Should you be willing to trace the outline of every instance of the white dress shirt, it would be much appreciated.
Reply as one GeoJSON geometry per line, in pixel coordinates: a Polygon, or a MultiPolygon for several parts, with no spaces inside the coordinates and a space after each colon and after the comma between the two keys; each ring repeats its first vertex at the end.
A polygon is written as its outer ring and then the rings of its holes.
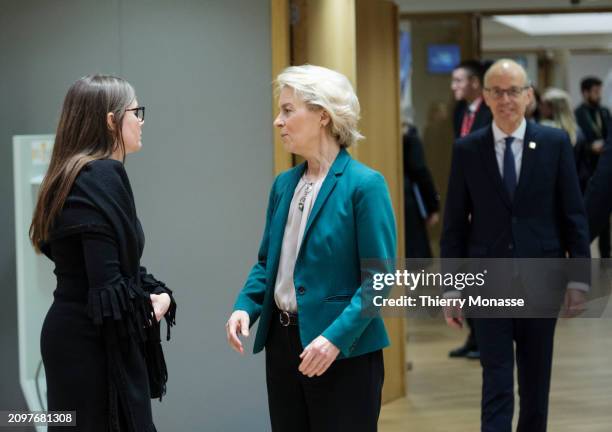
{"type": "MultiPolygon", "coordinates": [[[[519,179],[522,163],[523,145],[527,123],[524,117],[519,127],[509,135],[502,131],[493,121],[492,126],[497,164],[503,180],[504,154],[506,147],[505,138],[509,136],[515,137],[511,145],[514,156],[517,180],[517,185],[519,179]]],[[[588,291],[590,287],[585,283],[574,281],[569,281],[567,285],[567,289],[575,289],[583,291],[588,291]]],[[[443,296],[446,298],[461,297],[460,291],[446,291],[443,296]]]]}
{"type": "Polygon", "coordinates": [[[476,113],[480,107],[481,103],[483,102],[483,98],[481,97],[477,97],[468,107],[468,111],[472,114],[476,113]]]}
{"type": "Polygon", "coordinates": [[[277,307],[282,311],[297,312],[297,303],[295,290],[295,286],[293,280],[295,264],[302,240],[307,222],[317,196],[323,182],[326,176],[325,172],[321,178],[314,182],[308,183],[303,176],[296,186],[289,210],[287,222],[285,227],[275,286],[274,296],[277,307]],[[304,207],[300,210],[300,201],[304,207]],[[310,188],[309,192],[306,191],[310,188]]]}
{"type": "MultiPolygon", "coordinates": [[[[517,180],[517,185],[519,180],[522,163],[523,145],[527,123],[524,117],[520,125],[514,132],[509,135],[503,132],[493,121],[492,125],[495,147],[495,152],[499,170],[503,179],[504,152],[506,148],[505,138],[509,136],[515,137],[511,145],[514,156],[517,180]]],[[[567,288],[576,289],[583,291],[589,291],[589,285],[584,283],[574,281],[570,281],[567,286],[567,288]]]]}
{"type": "Polygon", "coordinates": [[[524,139],[527,123],[524,117],[520,125],[515,131],[508,135],[499,128],[493,120],[492,126],[495,148],[495,152],[499,170],[503,180],[504,164],[504,154],[506,147],[505,138],[511,135],[514,139],[511,145],[512,150],[514,155],[516,178],[518,185],[521,170],[524,139]]]}

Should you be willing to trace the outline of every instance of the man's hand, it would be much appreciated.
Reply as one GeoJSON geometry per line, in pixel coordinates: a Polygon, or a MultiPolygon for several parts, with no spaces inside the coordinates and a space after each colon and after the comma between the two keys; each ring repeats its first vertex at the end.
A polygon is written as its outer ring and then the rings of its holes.
{"type": "Polygon", "coordinates": [[[605,143],[603,139],[600,139],[593,142],[591,146],[591,151],[596,154],[601,154],[603,150],[604,146],[604,142],[605,143]]]}
{"type": "Polygon", "coordinates": [[[584,291],[577,289],[568,288],[566,291],[564,303],[562,312],[561,317],[571,318],[575,317],[581,314],[585,310],[586,296],[584,291]]]}
{"type": "Polygon", "coordinates": [[[464,320],[462,312],[460,306],[447,306],[443,308],[443,312],[447,323],[450,327],[458,329],[462,329],[464,320]]]}
{"type": "Polygon", "coordinates": [[[439,214],[438,212],[434,212],[429,215],[426,221],[426,223],[428,227],[432,227],[438,223],[439,221],[439,214]]]}
{"type": "Polygon", "coordinates": [[[298,369],[303,374],[310,378],[314,376],[319,376],[326,372],[326,371],[340,353],[339,349],[327,339],[322,336],[318,336],[308,345],[300,355],[301,363],[298,369]]]}
{"type": "Polygon", "coordinates": [[[244,350],[243,345],[238,336],[238,331],[244,337],[249,337],[249,327],[250,319],[248,313],[242,310],[236,310],[231,315],[226,324],[226,332],[228,344],[236,351],[244,356],[244,350]]]}

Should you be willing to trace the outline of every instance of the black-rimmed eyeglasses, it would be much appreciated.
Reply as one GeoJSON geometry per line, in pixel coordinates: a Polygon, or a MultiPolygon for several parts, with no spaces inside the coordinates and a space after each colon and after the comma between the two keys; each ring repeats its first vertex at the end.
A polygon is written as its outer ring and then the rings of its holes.
{"type": "Polygon", "coordinates": [[[507,89],[502,89],[498,87],[494,87],[490,88],[485,87],[484,89],[487,93],[488,91],[494,99],[499,99],[503,98],[504,94],[508,95],[509,98],[514,99],[519,97],[522,93],[524,91],[530,88],[529,86],[518,87],[514,86],[507,89]]]}
{"type": "Polygon", "coordinates": [[[126,111],[133,111],[135,115],[140,121],[144,121],[145,115],[145,107],[143,106],[139,106],[141,107],[138,107],[130,109],[126,109],[126,111]]]}

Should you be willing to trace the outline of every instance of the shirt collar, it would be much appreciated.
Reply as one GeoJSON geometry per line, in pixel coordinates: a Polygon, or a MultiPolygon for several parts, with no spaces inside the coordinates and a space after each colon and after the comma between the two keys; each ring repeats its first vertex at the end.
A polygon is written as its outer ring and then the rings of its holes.
{"type": "Polygon", "coordinates": [[[477,112],[482,102],[482,97],[479,97],[473,101],[468,107],[468,110],[472,113],[473,113],[477,112]]]}
{"type": "Polygon", "coordinates": [[[511,136],[518,140],[523,141],[525,135],[527,123],[524,117],[520,125],[514,132],[509,135],[504,132],[496,125],[495,121],[492,122],[492,128],[495,142],[503,141],[506,137],[511,136]]]}

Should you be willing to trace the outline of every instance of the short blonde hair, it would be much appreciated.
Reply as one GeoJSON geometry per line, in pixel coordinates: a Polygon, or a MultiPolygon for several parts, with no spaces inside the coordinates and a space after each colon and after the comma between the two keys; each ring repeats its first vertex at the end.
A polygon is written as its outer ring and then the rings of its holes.
{"type": "Polygon", "coordinates": [[[553,118],[551,123],[555,126],[564,130],[567,132],[573,145],[575,145],[577,141],[577,133],[578,127],[571,106],[571,99],[568,93],[561,89],[555,88],[548,88],[543,94],[541,99],[543,103],[547,103],[551,109],[553,118]]]}
{"type": "Polygon", "coordinates": [[[309,107],[318,107],[325,110],[330,115],[330,132],[337,140],[340,147],[348,147],[354,144],[359,140],[364,138],[359,132],[357,127],[360,111],[360,104],[351,84],[347,77],[340,73],[323,67],[311,65],[304,65],[300,66],[292,66],[285,69],[279,74],[275,82],[277,94],[285,87],[291,87],[297,96],[301,98],[309,107]]]}

